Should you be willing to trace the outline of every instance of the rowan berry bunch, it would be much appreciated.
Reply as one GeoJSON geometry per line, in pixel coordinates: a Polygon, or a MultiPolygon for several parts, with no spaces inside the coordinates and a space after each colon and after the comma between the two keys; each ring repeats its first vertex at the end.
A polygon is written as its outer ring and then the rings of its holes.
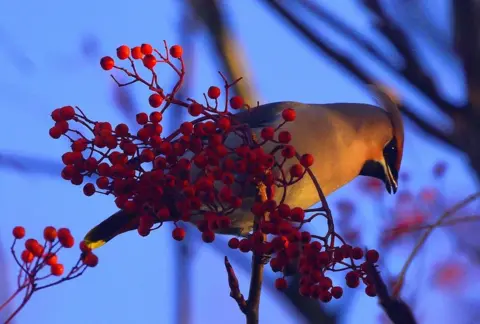
{"type": "Polygon", "coordinates": [[[19,273],[17,279],[17,289],[6,302],[0,305],[0,311],[8,305],[20,292],[25,291],[25,294],[19,307],[11,314],[6,323],[12,320],[15,315],[22,309],[36,291],[57,285],[65,281],[81,276],[88,267],[95,267],[98,263],[98,257],[87,247],[83,241],[78,245],[81,251],[79,259],[75,265],[65,274],[65,265],[59,262],[59,252],[63,249],[69,249],[73,247],[75,242],[70,230],[66,228],[61,228],[57,229],[51,226],[44,227],[43,236],[44,242],[42,243],[32,237],[25,240],[23,250],[19,256],[15,250],[15,247],[19,241],[24,239],[26,234],[25,228],[21,226],[17,226],[13,230],[14,241],[11,247],[11,252],[19,268],[19,273]],[[55,276],[59,279],[52,280],[55,276]]]}
{"type": "MultiPolygon", "coordinates": [[[[103,70],[117,70],[132,79],[125,84],[112,77],[120,87],[139,82],[147,86],[151,92],[148,101],[154,111],[138,113],[136,117],[137,130],[132,130],[125,124],[114,125],[89,119],[78,107],[67,106],[53,110],[52,117],[56,124],[50,129],[50,136],[56,139],[65,136],[71,141],[71,151],[61,156],[65,165],[61,176],[75,185],[82,185],[85,179],[97,175],[96,182],[83,184],[84,195],[91,196],[98,193],[114,196],[117,207],[138,216],[136,220],[138,232],[141,236],[147,236],[166,221],[172,221],[175,225],[172,235],[175,240],[182,241],[186,235],[181,222],[193,222],[202,233],[202,240],[208,243],[214,241],[216,232],[240,234],[244,239],[232,238],[228,243],[231,248],[242,252],[273,256],[269,264],[274,272],[285,272],[288,266],[293,264],[302,276],[301,294],[327,302],[342,295],[342,287],[332,285],[332,280],[326,275],[327,271],[351,270],[346,277],[348,287],[357,287],[361,280],[367,284],[367,295],[375,295],[374,289],[362,265],[356,265],[355,261],[365,258],[362,248],[349,246],[335,231],[333,220],[320,188],[309,168],[314,164],[313,155],[298,151],[291,145],[292,135],[281,127],[296,120],[295,110],[290,108],[283,110],[278,127],[265,126],[258,137],[233,111],[251,108],[240,96],[230,96],[229,91],[240,79],[230,84],[220,72],[224,85],[224,101],[220,104],[221,88],[212,85],[204,96],[204,104],[191,98],[179,99],[178,93],[182,86],[185,74],[182,48],[178,44],[168,48],[165,42],[164,54],[146,43],[132,48],[122,44],[117,50],[117,59],[130,63],[130,69],[118,66],[114,58],[107,56],[99,60],[103,70]],[[307,210],[285,204],[286,193],[290,186],[307,178],[315,181],[323,207],[307,210]],[[171,134],[164,134],[162,124],[164,113],[170,109],[185,109],[193,119],[182,123],[171,134]],[[232,215],[244,207],[252,187],[257,189],[257,201],[251,206],[252,226],[246,230],[240,227],[232,215]],[[171,92],[166,92],[159,84],[159,74],[154,70],[162,64],[171,68],[179,77],[171,92]],[[326,217],[329,231],[323,236],[313,235],[301,227],[320,216],[326,217]],[[150,72],[149,81],[137,72],[139,62],[150,72]],[[74,124],[83,126],[80,132],[74,124]]],[[[366,262],[375,263],[379,257],[377,251],[371,250],[366,253],[366,262]]],[[[286,289],[287,282],[283,276],[275,282],[278,289],[286,289]]]]}

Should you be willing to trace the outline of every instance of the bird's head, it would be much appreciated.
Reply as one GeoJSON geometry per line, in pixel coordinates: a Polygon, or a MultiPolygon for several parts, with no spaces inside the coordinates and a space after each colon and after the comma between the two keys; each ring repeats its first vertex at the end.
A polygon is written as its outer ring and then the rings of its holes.
{"type": "Polygon", "coordinates": [[[378,129],[377,139],[382,142],[377,146],[379,151],[381,148],[381,154],[376,154],[370,159],[365,162],[360,174],[377,178],[383,181],[389,193],[396,193],[398,186],[398,179],[403,155],[404,137],[404,130],[403,123],[400,111],[397,106],[396,102],[387,92],[377,89],[377,96],[382,103],[388,117],[389,123],[388,127],[382,127],[378,129]]]}

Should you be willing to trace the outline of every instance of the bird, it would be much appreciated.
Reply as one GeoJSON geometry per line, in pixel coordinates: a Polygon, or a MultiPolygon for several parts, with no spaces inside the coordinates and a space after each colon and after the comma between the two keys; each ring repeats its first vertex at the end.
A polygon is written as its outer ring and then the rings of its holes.
{"type": "MultiPolygon", "coordinates": [[[[326,197],[359,176],[375,177],[383,182],[388,193],[396,193],[398,186],[398,177],[403,156],[404,136],[404,129],[401,113],[393,96],[381,87],[370,86],[380,106],[360,103],[307,104],[291,101],[269,103],[247,110],[242,111],[234,115],[237,122],[247,125],[258,138],[262,129],[267,126],[276,127],[283,123],[282,111],[287,108],[294,108],[296,115],[295,121],[284,123],[280,129],[290,132],[292,136],[291,144],[299,154],[309,153],[313,155],[315,162],[310,168],[326,197]]],[[[92,249],[98,248],[118,235],[138,228],[138,219],[137,215],[120,210],[91,229],[84,237],[84,242],[92,249]]],[[[253,229],[254,216],[250,209],[255,201],[257,191],[249,190],[243,200],[242,206],[229,215],[231,226],[226,229],[218,229],[215,233],[239,236],[248,236],[253,229]]],[[[288,187],[284,202],[290,206],[306,209],[318,203],[320,199],[314,183],[309,177],[305,178],[288,187]]],[[[279,202],[282,198],[283,190],[276,190],[272,198],[279,202]]],[[[267,152],[279,144],[268,141],[263,148],[267,152]]],[[[286,171],[296,160],[290,158],[283,167],[286,171]]]]}

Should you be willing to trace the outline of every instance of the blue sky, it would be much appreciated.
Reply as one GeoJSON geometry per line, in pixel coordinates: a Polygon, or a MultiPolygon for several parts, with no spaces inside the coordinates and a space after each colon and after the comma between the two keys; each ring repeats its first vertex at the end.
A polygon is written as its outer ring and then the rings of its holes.
{"type": "MultiPolygon", "coordinates": [[[[163,38],[170,44],[180,42],[181,6],[175,1],[107,1],[92,3],[52,0],[45,2],[0,2],[0,12],[4,12],[0,26],[2,71],[0,105],[2,116],[0,131],[0,153],[14,153],[58,161],[67,148],[66,141],[49,139],[48,130],[52,124],[49,114],[54,108],[65,105],[78,105],[92,118],[117,123],[125,119],[115,108],[112,99],[113,82],[97,63],[101,55],[115,55],[115,49],[122,44],[133,46],[148,42],[161,48],[163,38]],[[88,34],[100,40],[97,58],[87,59],[82,53],[81,42],[88,34]]],[[[78,279],[38,293],[19,316],[17,323],[39,323],[47,320],[51,323],[173,323],[176,281],[170,230],[165,228],[144,239],[134,233],[121,236],[98,251],[100,266],[78,279]]],[[[243,81],[253,84],[261,102],[289,100],[320,103],[335,102],[374,102],[361,86],[328,59],[320,57],[263,6],[252,0],[230,2],[225,8],[231,15],[233,27],[239,40],[253,76],[243,81]]],[[[57,177],[21,174],[11,169],[0,169],[0,200],[3,210],[0,219],[0,236],[5,251],[11,240],[11,229],[18,224],[26,225],[28,234],[39,236],[46,225],[71,228],[74,235],[79,238],[93,225],[115,211],[112,198],[100,196],[85,197],[80,189],[57,177]]],[[[223,256],[204,243],[198,243],[192,268],[192,323],[243,323],[243,316],[230,298],[223,263],[223,256]]],[[[452,194],[459,198],[473,190],[474,184],[467,174],[468,170],[461,156],[453,156],[454,152],[424,138],[407,124],[404,170],[426,175],[436,160],[447,160],[454,172],[446,181],[448,186],[463,189],[452,194]]],[[[190,96],[198,98],[210,85],[222,83],[217,74],[221,63],[212,50],[205,32],[199,31],[196,38],[193,86],[190,96]]],[[[261,306],[261,322],[282,324],[297,323],[296,315],[265,288],[261,306]]],[[[343,0],[334,2],[319,1],[344,17],[354,27],[374,37],[366,19],[352,1],[343,0]]],[[[378,312],[376,300],[359,293],[345,318],[347,324],[360,317],[369,323],[376,320],[378,312]]],[[[458,75],[456,68],[441,68],[443,61],[423,52],[429,59],[432,71],[447,80],[458,75]]],[[[439,84],[449,97],[460,101],[464,92],[461,85],[439,84]]],[[[132,89],[140,106],[148,111],[147,90],[136,84],[132,89]]],[[[406,100],[416,103],[443,126],[444,120],[428,109],[428,104],[417,99],[412,93],[406,100]]],[[[357,186],[353,183],[331,196],[331,201],[356,194],[357,186]]],[[[0,267],[14,281],[17,269],[8,257],[7,262],[0,267]]],[[[248,274],[236,266],[243,293],[248,291],[248,274]]],[[[395,82],[381,69],[373,67],[379,78],[385,78],[391,86],[402,88],[404,84],[395,82]]],[[[64,251],[64,264],[73,264],[76,253],[64,251]]],[[[431,179],[420,176],[411,185],[428,185],[431,179]]],[[[337,46],[348,51],[355,51],[340,40],[337,46]]],[[[344,307],[342,302],[327,306],[331,308],[344,307]]],[[[171,77],[160,81],[166,85],[172,84],[171,77]]],[[[325,33],[329,38],[339,40],[333,33],[325,33]]]]}

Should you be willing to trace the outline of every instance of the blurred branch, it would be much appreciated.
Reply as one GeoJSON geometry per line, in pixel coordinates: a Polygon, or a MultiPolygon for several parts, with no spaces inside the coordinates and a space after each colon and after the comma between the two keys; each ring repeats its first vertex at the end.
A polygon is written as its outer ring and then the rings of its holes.
{"type": "Polygon", "coordinates": [[[244,98],[245,102],[252,104],[259,100],[258,94],[255,93],[252,88],[252,79],[246,67],[245,60],[242,54],[242,50],[236,41],[225,14],[222,10],[221,6],[217,0],[184,0],[190,4],[192,11],[207,29],[208,33],[223,64],[223,69],[226,69],[228,80],[235,80],[241,77],[245,80],[236,84],[234,88],[235,92],[244,98]]]}
{"type": "MultiPolygon", "coordinates": [[[[287,21],[299,32],[321,51],[339,64],[343,68],[355,76],[363,84],[375,84],[377,83],[369,74],[365,69],[358,64],[354,63],[350,58],[334,49],[318,36],[300,19],[296,17],[283,6],[275,0],[262,0],[267,4],[278,14],[287,21]]],[[[412,108],[404,104],[399,107],[402,111],[414,124],[425,132],[435,137],[445,143],[455,148],[459,148],[458,143],[449,135],[438,129],[420,117],[415,113],[413,108],[412,108]]]]}
{"type": "Polygon", "coordinates": [[[247,310],[247,303],[243,295],[240,290],[239,285],[239,283],[233,268],[228,259],[225,255],[224,261],[225,267],[227,272],[229,285],[230,289],[231,290],[230,295],[237,303],[242,313],[246,314],[247,310]]]}
{"type": "Polygon", "coordinates": [[[11,153],[0,153],[0,168],[9,169],[15,172],[26,174],[34,174],[51,176],[58,177],[60,176],[63,167],[62,163],[35,157],[11,153]]]}

